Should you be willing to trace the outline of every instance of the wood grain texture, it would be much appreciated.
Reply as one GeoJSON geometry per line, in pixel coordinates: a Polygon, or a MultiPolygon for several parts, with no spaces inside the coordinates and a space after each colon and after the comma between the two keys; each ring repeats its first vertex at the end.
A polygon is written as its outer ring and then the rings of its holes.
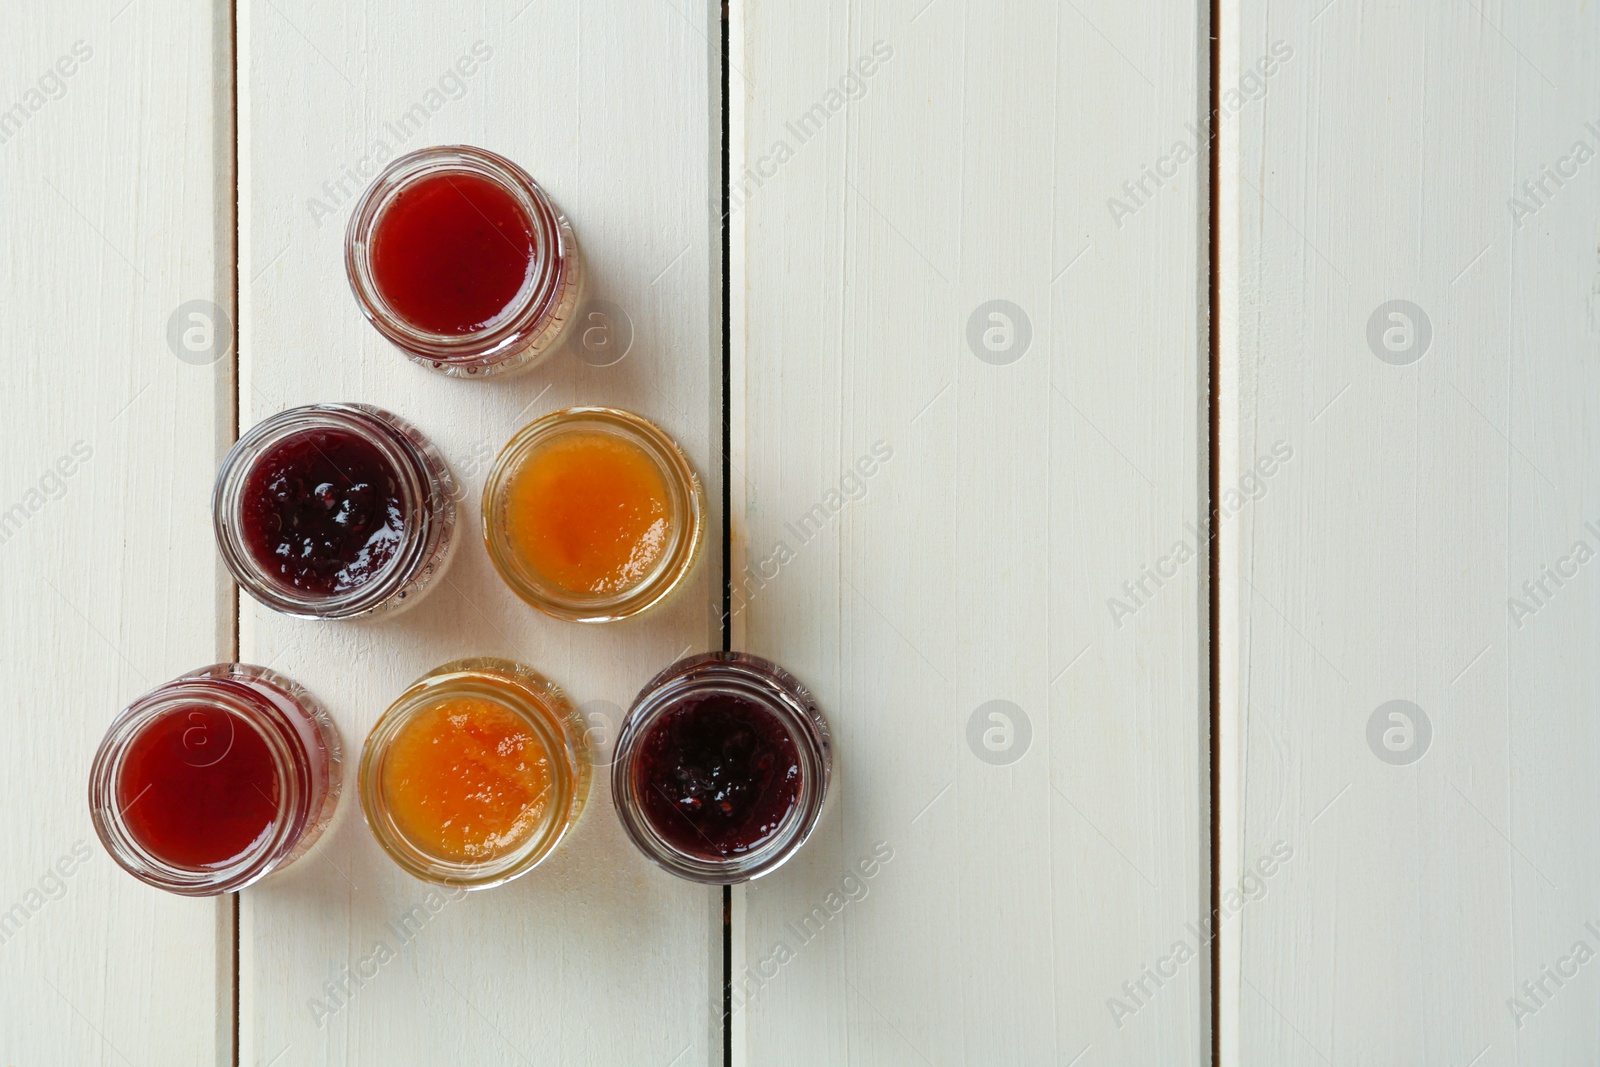
{"type": "Polygon", "coordinates": [[[734,494],[736,643],[784,662],[814,689],[837,734],[837,796],[814,841],[789,866],[735,895],[735,1062],[752,1064],[1203,1063],[1209,1058],[1209,948],[1195,933],[1208,900],[1203,504],[1203,165],[1194,148],[1202,107],[1203,11],[1195,4],[905,3],[879,5],[751,3],[734,26],[734,494]]]}
{"type": "MultiPolygon", "coordinates": [[[[0,69],[0,255],[8,278],[0,293],[0,571],[0,655],[7,677],[0,759],[0,805],[8,829],[0,838],[0,1057],[6,1064],[228,1064],[232,1058],[232,909],[227,901],[185,900],[145,887],[116,868],[95,837],[86,802],[87,772],[101,736],[116,712],[139,694],[189,669],[229,657],[233,605],[211,543],[209,484],[231,430],[232,361],[168,346],[169,323],[182,304],[196,299],[231,308],[232,214],[230,51],[226,16],[195,0],[144,0],[137,4],[32,3],[10,12],[0,69]]],[[[231,326],[216,320],[217,356],[231,349],[231,326]]]]}
{"type": "Polygon", "coordinates": [[[638,620],[600,627],[557,623],[519,602],[494,573],[480,542],[478,495],[493,456],[516,429],[549,410],[575,404],[610,404],[642,412],[682,441],[718,501],[719,314],[715,208],[717,128],[714,12],[704,5],[598,3],[574,7],[522,0],[484,5],[323,5],[287,0],[250,0],[240,8],[242,72],[242,424],[310,400],[366,400],[405,415],[435,440],[463,483],[461,544],[444,583],[400,618],[352,624],[311,624],[278,617],[245,603],[242,652],[302,680],[332,708],[349,755],[341,817],[324,842],[292,871],[245,895],[242,916],[242,1050],[245,1064],[528,1063],[706,1064],[720,1061],[721,894],[676,880],[648,865],[622,836],[602,773],[575,836],[542,867],[510,885],[449,901],[394,868],[362,825],[354,788],[354,759],[373,721],[413,678],[464,654],[502,655],[531,663],[609,719],[606,743],[638,687],[675,657],[716,644],[717,552],[709,551],[681,597],[638,620]],[[441,143],[471,143],[499,151],[527,167],[572,220],[591,272],[591,293],[623,308],[635,331],[632,351],[616,366],[594,368],[564,352],[524,377],[486,382],[449,380],[407,362],[361,319],[344,279],[341,238],[351,202],[372,172],[361,160],[441,143]]]}
{"type": "Polygon", "coordinates": [[[1237,374],[1227,393],[1235,438],[1222,470],[1233,479],[1282,441],[1295,455],[1233,519],[1222,568],[1235,576],[1225,648],[1239,751],[1239,795],[1222,822],[1233,843],[1225,886],[1280,844],[1293,851],[1231,925],[1239,979],[1223,978],[1224,1064],[1543,1064],[1591,1062],[1600,1043],[1592,974],[1599,887],[1594,646],[1600,612],[1595,529],[1597,229],[1597,11],[1568,3],[1399,5],[1340,0],[1325,6],[1247,0],[1229,10],[1238,45],[1225,85],[1281,42],[1294,54],[1232,121],[1225,283],[1238,289],[1237,332],[1223,351],[1237,374]],[[1368,722],[1390,700],[1412,701],[1431,723],[1431,742],[1385,711],[1373,746],[1368,722]]]}

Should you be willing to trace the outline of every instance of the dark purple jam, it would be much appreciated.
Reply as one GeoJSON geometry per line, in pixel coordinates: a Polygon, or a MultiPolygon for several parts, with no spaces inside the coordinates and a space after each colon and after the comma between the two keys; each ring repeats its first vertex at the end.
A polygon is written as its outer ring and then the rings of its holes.
{"type": "Polygon", "coordinates": [[[408,513],[394,466],[375,446],[351,431],[319,428],[294,434],[266,450],[250,471],[242,492],[242,535],[252,556],[265,573],[283,584],[306,594],[328,596],[344,594],[370,581],[384,569],[399,548],[408,513]]]}
{"type": "Polygon", "coordinates": [[[633,769],[644,815],[666,841],[686,853],[715,859],[746,853],[769,839],[796,804],[800,786],[799,756],[795,741],[779,719],[764,707],[736,696],[719,694],[694,698],[663,713],[640,743],[633,769]]]}

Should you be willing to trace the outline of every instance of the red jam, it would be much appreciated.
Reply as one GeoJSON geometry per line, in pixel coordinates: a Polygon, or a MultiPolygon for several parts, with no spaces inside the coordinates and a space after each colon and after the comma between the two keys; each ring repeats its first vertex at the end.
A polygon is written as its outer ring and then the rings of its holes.
{"type": "Polygon", "coordinates": [[[746,852],[768,840],[795,805],[801,783],[797,744],[777,717],[761,706],[735,696],[721,694],[693,699],[664,712],[641,741],[634,767],[642,810],[656,831],[681,852],[721,859],[746,852]]]}
{"type": "Polygon", "coordinates": [[[513,196],[493,181],[467,173],[447,173],[421,178],[401,191],[377,219],[372,244],[372,271],[377,288],[392,310],[415,328],[436,334],[463,335],[483,329],[512,303],[530,272],[537,246],[532,223],[513,196]]]}
{"type": "Polygon", "coordinates": [[[271,829],[279,812],[281,792],[277,771],[266,742],[254,727],[226,710],[197,705],[166,712],[150,722],[129,744],[116,786],[117,803],[128,830],[141,846],[168,864],[201,868],[221,865],[241,855],[271,829]]]}
{"type": "Polygon", "coordinates": [[[399,548],[408,514],[393,465],[375,446],[349,430],[321,429],[291,435],[265,452],[250,471],[242,493],[242,535],[247,548],[265,574],[303,593],[331,596],[350,592],[380,574],[399,548]]]}

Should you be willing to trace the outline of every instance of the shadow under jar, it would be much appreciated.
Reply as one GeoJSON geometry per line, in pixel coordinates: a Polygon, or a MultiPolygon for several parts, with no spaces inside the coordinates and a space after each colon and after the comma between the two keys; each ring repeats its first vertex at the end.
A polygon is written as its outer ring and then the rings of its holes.
{"type": "Polygon", "coordinates": [[[616,409],[593,407],[556,410],[522,429],[503,449],[485,484],[483,503],[484,538],[490,557],[501,577],[522,600],[554,617],[576,622],[609,622],[632,616],[662,601],[691,571],[703,541],[704,501],[698,477],[680,447],[657,426],[635,414],[616,409]]]}
{"type": "Polygon", "coordinates": [[[224,459],[213,494],[213,525],[223,561],[243,589],[266,607],[302,619],[350,619],[414,604],[447,565],[456,527],[455,482],[441,455],[421,432],[394,414],[362,404],[319,404],[290,409],[264,420],[245,434],[224,459]]]}
{"type": "Polygon", "coordinates": [[[221,663],[187,674],[140,697],[115,719],[101,743],[90,776],[89,800],[94,829],[116,863],[145,883],[180,895],[207,896],[236,891],[283,867],[308,851],[332,819],[341,789],[342,742],[328,714],[303,686],[262,667],[221,663]]]}
{"type": "Polygon", "coordinates": [[[746,653],[716,652],[687,657],[661,672],[638,694],[620,730],[611,772],[612,798],[627,834],[644,854],[672,874],[701,883],[730,884],[761,877],[782,865],[803,845],[821,819],[831,779],[831,733],[808,690],[776,663],[746,653]]]}
{"type": "Polygon", "coordinates": [[[561,344],[572,325],[586,274],[571,225],[537,183],[515,163],[487,150],[460,145],[431,147],[398,158],[382,171],[355,205],[346,234],[345,255],[348,278],[360,310],[379,332],[416,362],[451,376],[481,377],[533,366],[561,344]]]}
{"type": "Polygon", "coordinates": [[[366,739],[359,772],[361,802],[366,821],[378,843],[400,867],[421,880],[471,889],[494,887],[526,873],[549,856],[574,827],[588,799],[592,761],[583,724],[562,690],[530,667],[507,660],[486,657],[452,662],[424,675],[389,707],[366,739]]]}

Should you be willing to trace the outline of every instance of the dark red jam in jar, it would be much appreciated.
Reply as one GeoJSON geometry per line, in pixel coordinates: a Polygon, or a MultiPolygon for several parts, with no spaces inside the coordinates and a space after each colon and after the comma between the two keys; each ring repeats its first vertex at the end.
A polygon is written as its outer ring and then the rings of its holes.
{"type": "Polygon", "coordinates": [[[376,222],[372,242],[372,274],[382,298],[403,320],[427,332],[458,335],[484,330],[509,307],[529,277],[537,248],[532,223],[513,196],[499,185],[477,175],[442,173],[424,176],[400,189],[376,222]]]}
{"type": "Polygon", "coordinates": [[[388,412],[364,405],[328,404],[291,409],[256,425],[230,452],[221,469],[213,499],[214,524],[222,556],[241,587],[267,606],[291,615],[310,618],[350,618],[414,603],[443,568],[454,538],[456,493],[453,478],[439,453],[416,428],[388,412]]]}
{"type": "Polygon", "coordinates": [[[346,236],[346,269],[359,309],[380,333],[416,361],[452,376],[484,376],[533,365],[560,345],[572,325],[585,274],[571,226],[540,186],[521,167],[494,153],[464,145],[427,148],[396,159],[373,181],[353,210],[346,236]]]}
{"type": "Polygon", "coordinates": [[[796,742],[782,722],[760,704],[736,694],[714,693],[682,701],[663,713],[644,736],[635,757],[636,786],[645,815],[662,837],[684,852],[718,858],[746,853],[771,838],[794,808],[800,785],[800,762],[796,742]]]}
{"type": "Polygon", "coordinates": [[[154,718],[130,740],[116,784],[116,803],[130,834],[144,849],[179,866],[208,868],[227,863],[269,833],[280,812],[283,788],[266,739],[247,719],[214,705],[196,704],[174,707],[154,718]]]}
{"type": "Polygon", "coordinates": [[[294,682],[265,668],[223,663],[187,674],[140,697],[116,718],[101,743],[90,777],[90,808],[96,830],[106,849],[121,866],[148,884],[187,896],[233,892],[294,860],[308,850],[330,821],[340,792],[341,742],[331,719],[310,694],[294,682]]]}
{"type": "Polygon", "coordinates": [[[828,727],[806,688],[771,661],[743,653],[708,653],[679,661],[652,680],[633,703],[620,732],[612,772],[613,798],[627,833],[647,856],[673,873],[696,881],[727,884],[758,877],[783,864],[805,841],[820,819],[831,775],[831,745],[828,727]]]}
{"type": "Polygon", "coordinates": [[[241,509],[244,541],[258,567],[294,589],[322,597],[346,593],[377,577],[396,555],[405,530],[408,507],[400,489],[398,471],[385,455],[358,434],[336,427],[295,433],[267,449],[247,475],[241,509]]]}

